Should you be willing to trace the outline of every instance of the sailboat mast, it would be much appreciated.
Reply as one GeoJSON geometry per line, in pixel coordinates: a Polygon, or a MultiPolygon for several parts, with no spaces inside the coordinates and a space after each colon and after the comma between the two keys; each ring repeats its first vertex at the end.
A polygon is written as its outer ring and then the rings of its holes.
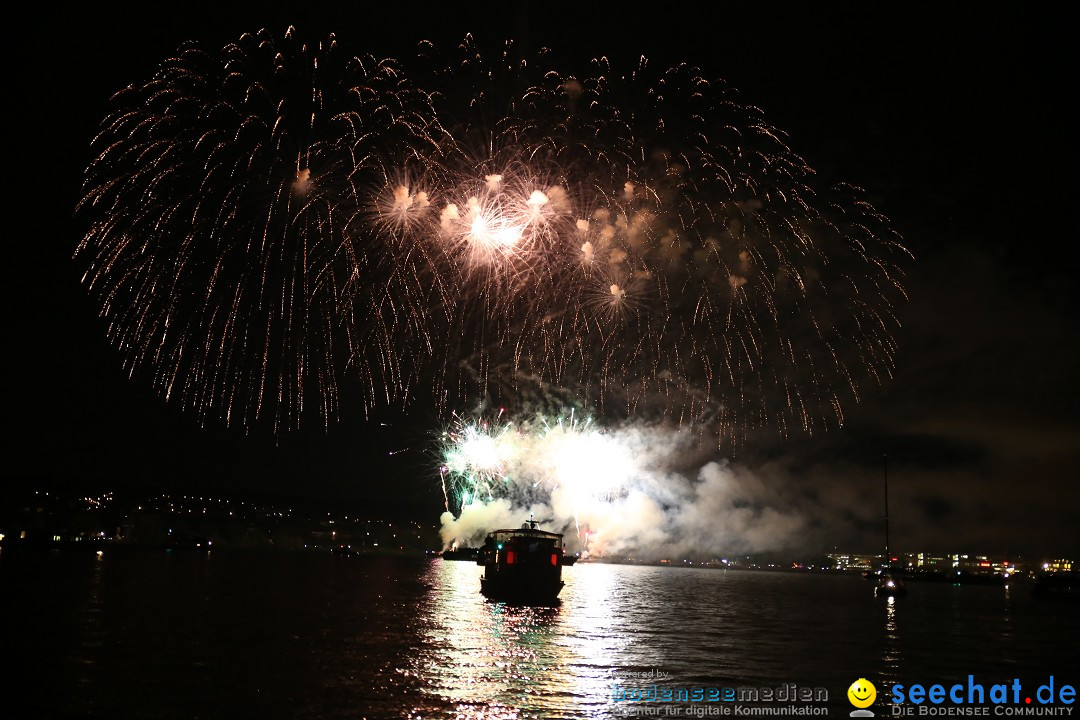
{"type": "Polygon", "coordinates": [[[884,499],[885,519],[885,560],[888,567],[891,563],[890,545],[889,532],[889,517],[888,494],[888,481],[887,458],[887,454],[883,454],[884,499]]]}

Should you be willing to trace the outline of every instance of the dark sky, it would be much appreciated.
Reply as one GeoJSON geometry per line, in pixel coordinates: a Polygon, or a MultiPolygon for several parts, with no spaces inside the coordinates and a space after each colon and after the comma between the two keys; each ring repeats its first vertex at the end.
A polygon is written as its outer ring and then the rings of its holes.
{"type": "Polygon", "coordinates": [[[570,60],[606,55],[628,68],[642,53],[662,65],[688,60],[739,88],[826,179],[843,179],[866,188],[873,203],[891,217],[917,258],[910,273],[896,380],[884,388],[869,390],[842,430],[750,448],[740,460],[782,473],[793,492],[867,496],[880,477],[881,454],[888,451],[902,543],[922,547],[1080,554],[1077,478],[1080,443],[1078,421],[1075,210],[1071,207],[1074,127],[1065,21],[1050,13],[899,6],[764,7],[658,4],[654,15],[615,6],[521,3],[432,6],[397,3],[370,11],[344,6],[318,10],[222,9],[196,2],[161,18],[144,6],[129,12],[86,5],[69,15],[48,7],[18,30],[28,41],[9,63],[8,114],[17,161],[10,176],[7,277],[8,337],[5,359],[8,406],[3,473],[10,488],[60,481],[217,490],[232,497],[259,490],[274,496],[317,498],[435,521],[441,502],[426,435],[446,420],[423,406],[370,418],[352,411],[328,433],[308,430],[276,441],[215,428],[201,430],[193,417],[165,404],[144,384],[129,381],[80,282],[71,252],[85,229],[72,215],[91,140],[112,91],[145,78],[182,40],[195,38],[217,47],[263,25],[279,32],[291,22],[313,37],[332,30],[354,52],[401,57],[423,38],[450,45],[472,31],[483,48],[511,37],[528,49],[550,46],[570,60]]]}

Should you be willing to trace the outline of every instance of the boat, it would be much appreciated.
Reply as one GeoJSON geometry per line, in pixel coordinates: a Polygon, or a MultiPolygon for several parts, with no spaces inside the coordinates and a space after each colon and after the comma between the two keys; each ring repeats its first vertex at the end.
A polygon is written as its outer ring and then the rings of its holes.
{"type": "Polygon", "coordinates": [[[1032,598],[1044,599],[1073,602],[1080,601],[1080,572],[1072,571],[1059,571],[1041,575],[1037,578],[1031,591],[1032,598]]]}
{"type": "Polygon", "coordinates": [[[896,598],[907,594],[906,584],[899,576],[900,568],[894,567],[890,548],[889,527],[887,455],[883,455],[884,504],[885,536],[885,563],[875,584],[874,597],[896,598]]]}
{"type": "Polygon", "coordinates": [[[190,531],[178,531],[174,533],[172,529],[169,529],[168,534],[163,538],[162,547],[167,550],[193,550],[199,552],[210,552],[212,545],[212,540],[209,538],[190,531]]]}
{"type": "Polygon", "coordinates": [[[442,551],[441,556],[443,560],[450,561],[463,561],[474,562],[478,560],[480,555],[480,548],[460,547],[456,547],[442,551]]]}
{"type": "Polygon", "coordinates": [[[476,562],[485,568],[481,581],[481,593],[491,600],[530,605],[553,605],[558,603],[558,596],[564,584],[561,578],[562,568],[574,564],[576,557],[566,555],[562,534],[540,530],[537,522],[530,519],[519,529],[501,529],[489,532],[476,562]]]}
{"type": "Polygon", "coordinates": [[[884,572],[877,582],[874,591],[875,597],[899,597],[907,594],[907,590],[905,584],[901,578],[888,572],[884,572]]]}

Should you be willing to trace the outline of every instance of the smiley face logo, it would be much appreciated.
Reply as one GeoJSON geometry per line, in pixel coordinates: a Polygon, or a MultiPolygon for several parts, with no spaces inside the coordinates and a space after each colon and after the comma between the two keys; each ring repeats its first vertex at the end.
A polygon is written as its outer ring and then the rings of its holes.
{"type": "Polygon", "coordinates": [[[852,683],[848,689],[847,694],[849,700],[854,707],[862,709],[872,705],[876,698],[876,689],[873,684],[864,678],[861,678],[852,683]]]}

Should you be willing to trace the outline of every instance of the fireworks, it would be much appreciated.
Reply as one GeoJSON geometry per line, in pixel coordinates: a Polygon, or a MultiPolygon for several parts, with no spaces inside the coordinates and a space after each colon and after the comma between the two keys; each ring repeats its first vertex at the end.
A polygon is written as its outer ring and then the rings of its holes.
{"type": "MultiPolygon", "coordinates": [[[[811,168],[785,144],[784,136],[731,90],[686,66],[655,72],[645,63],[624,74],[597,61],[588,77],[565,76],[539,58],[521,59],[511,45],[490,64],[468,41],[448,59],[429,46],[397,63],[344,57],[332,39],[308,48],[288,33],[280,45],[265,31],[214,53],[186,47],[147,83],[120,92],[96,142],[81,207],[94,220],[76,255],[88,264],[86,278],[130,367],[150,369],[156,385],[204,418],[218,415],[247,427],[269,417],[278,429],[295,426],[312,392],[323,418],[333,417],[343,372],[361,377],[369,405],[405,398],[414,383],[430,381],[445,410],[479,399],[588,407],[607,416],[645,416],[708,428],[729,439],[763,426],[808,430],[843,421],[843,405],[866,383],[891,374],[905,251],[888,222],[852,188],[818,188],[811,168]]],[[[501,456],[516,430],[460,431],[462,456],[446,466],[463,461],[478,480],[471,492],[493,492],[514,462],[501,456]]]]}
{"type": "Polygon", "coordinates": [[[424,95],[407,88],[391,63],[344,56],[333,37],[309,48],[289,32],[280,43],[264,31],[214,52],[187,44],[147,82],[120,91],[93,144],[95,157],[87,170],[81,209],[92,222],[75,255],[88,266],[83,280],[100,305],[112,340],[123,352],[130,371],[147,370],[165,398],[174,398],[204,419],[216,416],[247,428],[267,419],[277,432],[296,425],[309,397],[316,397],[319,415],[333,417],[342,370],[350,360],[370,386],[405,382],[396,341],[401,326],[421,323],[426,291],[417,288],[406,264],[385,256],[354,223],[362,182],[380,174],[386,155],[396,160],[434,145],[424,95]]]}
{"type": "Polygon", "coordinates": [[[637,421],[623,426],[601,426],[574,412],[556,416],[536,415],[515,423],[502,413],[490,422],[458,418],[442,437],[442,478],[448,506],[440,521],[444,545],[477,546],[492,529],[517,526],[530,515],[549,529],[566,534],[570,549],[600,556],[658,560],[673,557],[712,559],[733,552],[774,550],[807,541],[812,516],[835,517],[835,509],[822,510],[820,504],[785,487],[783,478],[760,475],[726,463],[708,462],[693,432],[665,425],[650,425],[637,421]]]}
{"type": "MultiPolygon", "coordinates": [[[[501,412],[493,422],[457,419],[453,427],[442,434],[442,463],[440,468],[447,513],[461,517],[488,515],[491,509],[534,509],[546,520],[555,520],[560,527],[571,526],[578,535],[583,535],[589,518],[603,514],[612,500],[626,496],[633,484],[647,473],[649,452],[642,452],[644,444],[634,432],[614,433],[596,425],[590,419],[580,420],[574,413],[552,418],[541,415],[518,422],[506,420],[501,412]]],[[[453,539],[469,542],[471,533],[482,534],[490,520],[486,519],[465,531],[460,523],[452,525],[453,539]]]]}

